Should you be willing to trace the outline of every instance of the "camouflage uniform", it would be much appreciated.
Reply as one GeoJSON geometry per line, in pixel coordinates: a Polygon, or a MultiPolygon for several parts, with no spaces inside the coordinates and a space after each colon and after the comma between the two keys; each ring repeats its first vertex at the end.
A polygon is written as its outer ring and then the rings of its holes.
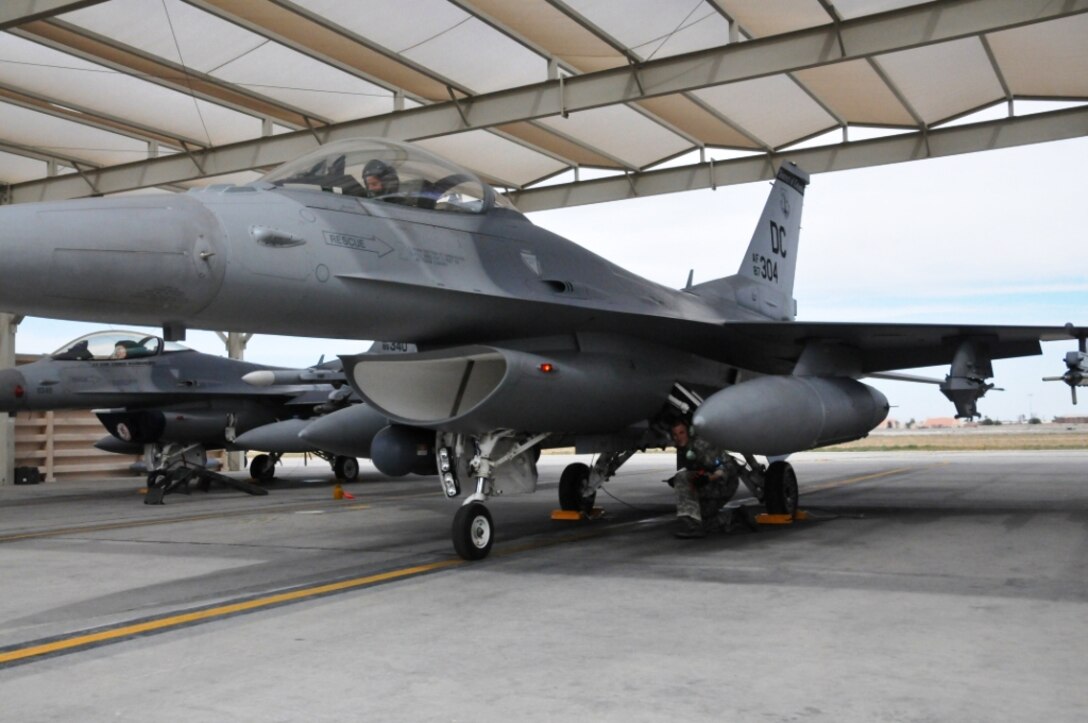
{"type": "Polygon", "coordinates": [[[700,439],[693,439],[678,455],[682,468],[673,479],[677,500],[677,518],[687,517],[702,523],[701,501],[705,500],[713,504],[715,511],[733,497],[739,485],[739,469],[733,458],[700,439]],[[725,475],[720,477],[712,477],[713,472],[720,469],[725,475]]]}

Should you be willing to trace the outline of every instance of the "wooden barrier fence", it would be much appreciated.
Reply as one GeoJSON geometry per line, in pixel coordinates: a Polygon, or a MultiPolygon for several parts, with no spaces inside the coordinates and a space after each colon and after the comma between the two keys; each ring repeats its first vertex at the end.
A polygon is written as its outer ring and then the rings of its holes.
{"type": "Polygon", "coordinates": [[[50,411],[46,412],[25,412],[17,414],[15,420],[15,467],[37,467],[43,481],[104,478],[135,475],[130,466],[143,458],[105,452],[94,448],[93,444],[108,433],[91,411],[50,411]]]}

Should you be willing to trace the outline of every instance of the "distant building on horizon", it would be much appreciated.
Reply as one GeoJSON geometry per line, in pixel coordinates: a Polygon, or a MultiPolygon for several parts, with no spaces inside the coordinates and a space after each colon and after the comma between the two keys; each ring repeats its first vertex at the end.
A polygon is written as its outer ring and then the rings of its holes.
{"type": "Polygon", "coordinates": [[[919,428],[926,429],[942,429],[959,427],[964,426],[964,421],[950,417],[932,417],[926,419],[918,425],[919,428]]]}

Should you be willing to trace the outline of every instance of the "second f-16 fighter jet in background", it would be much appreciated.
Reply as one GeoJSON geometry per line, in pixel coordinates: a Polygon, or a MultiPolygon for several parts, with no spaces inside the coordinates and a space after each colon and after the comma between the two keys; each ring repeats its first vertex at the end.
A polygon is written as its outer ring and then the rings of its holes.
{"type": "MultiPolygon", "coordinates": [[[[106,451],[147,455],[150,481],[164,480],[178,468],[203,469],[207,450],[242,448],[233,444],[236,436],[292,417],[311,418],[323,411],[348,405],[349,395],[337,362],[322,368],[284,370],[198,352],[181,345],[139,332],[111,330],[84,335],[44,358],[0,373],[0,412],[40,411],[66,409],[93,409],[110,435],[95,445],[106,451]],[[292,382],[258,389],[241,381],[245,374],[261,371],[292,374],[292,382]]],[[[250,474],[256,480],[271,479],[278,454],[295,449],[280,449],[252,458],[250,474]]],[[[339,478],[354,479],[359,466],[354,458],[328,455],[311,445],[306,450],[329,459],[339,478]]]]}
{"type": "MultiPolygon", "coordinates": [[[[992,360],[1041,353],[1040,341],[1084,337],[1086,328],[797,322],[792,295],[807,174],[789,163],[782,165],[736,274],[677,290],[645,280],[533,224],[473,173],[412,145],[363,138],[330,143],[248,185],[210,187],[177,196],[81,200],[0,208],[0,308],[22,314],[157,325],[179,337],[184,326],[414,343],[416,351],[344,357],[346,376],[365,401],[399,427],[429,429],[443,492],[451,498],[467,495],[453,522],[453,546],[466,558],[484,558],[493,545],[495,527],[485,502],[494,496],[535,491],[537,447],[562,441],[598,455],[592,468],[575,463],[562,474],[559,495],[564,506],[586,507],[599,489],[636,450],[665,444],[667,426],[677,419],[690,421],[697,435],[746,459],[743,480],[770,509],[789,513],[797,503],[796,477],[787,461],[762,464],[756,455],[775,457],[864,436],[886,417],[888,402],[859,378],[937,364],[951,365],[941,388],[962,416],[976,415],[976,401],[991,388],[992,360]]],[[[419,439],[392,433],[414,454],[419,439]]],[[[1084,352],[1074,352],[1072,372],[1085,369],[1084,352]]],[[[326,433],[345,411],[322,418],[326,433]]],[[[317,445],[317,429],[302,434],[317,445]]]]}

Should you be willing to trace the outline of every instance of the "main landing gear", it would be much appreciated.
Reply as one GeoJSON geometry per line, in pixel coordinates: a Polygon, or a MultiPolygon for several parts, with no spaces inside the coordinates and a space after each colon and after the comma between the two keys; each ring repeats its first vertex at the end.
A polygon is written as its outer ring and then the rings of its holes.
{"type": "Polygon", "coordinates": [[[352,482],[358,480],[359,470],[359,463],[355,457],[339,456],[335,456],[332,462],[332,469],[337,479],[352,482]]]}
{"type": "Polygon", "coordinates": [[[260,482],[267,482],[273,480],[275,473],[275,466],[283,455],[280,453],[273,453],[269,454],[261,454],[254,456],[250,463],[249,470],[250,477],[254,480],[260,482]]]}
{"type": "Polygon", "coordinates": [[[565,511],[574,511],[587,512],[592,508],[595,501],[596,491],[589,485],[590,467],[583,463],[572,463],[563,470],[560,478],[558,491],[560,508],[565,511]]]}
{"type": "Polygon", "coordinates": [[[795,517],[798,511],[799,495],[796,473],[790,464],[782,459],[765,466],[749,455],[744,455],[746,467],[741,470],[740,477],[753,496],[763,503],[768,514],[795,517]]]}
{"type": "Polygon", "coordinates": [[[799,494],[796,475],[791,465],[784,461],[776,461],[769,465],[764,476],[764,497],[763,501],[768,514],[796,516],[798,506],[799,494]]]}
{"type": "MultiPolygon", "coordinates": [[[[355,457],[341,456],[335,456],[320,452],[314,452],[314,454],[329,463],[337,480],[352,482],[358,480],[359,470],[359,463],[355,457]]],[[[275,467],[282,457],[282,453],[263,453],[255,456],[250,463],[249,472],[252,479],[259,482],[267,482],[273,480],[275,473],[275,467]]]]}
{"type": "Polygon", "coordinates": [[[631,451],[605,453],[600,455],[592,467],[582,463],[572,463],[563,470],[559,483],[559,500],[560,508],[565,511],[574,511],[589,514],[593,509],[597,492],[635,452],[631,451]]]}

